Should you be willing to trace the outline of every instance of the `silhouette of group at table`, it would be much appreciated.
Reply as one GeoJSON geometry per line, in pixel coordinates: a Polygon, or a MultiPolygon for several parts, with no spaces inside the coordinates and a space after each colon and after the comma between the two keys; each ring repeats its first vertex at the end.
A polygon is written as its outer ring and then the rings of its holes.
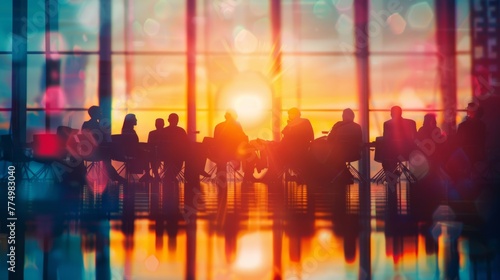
{"type": "Polygon", "coordinates": [[[315,139],[311,122],[303,116],[298,108],[289,108],[287,124],[283,129],[281,141],[250,140],[243,129],[234,110],[228,110],[224,116],[225,120],[215,126],[212,137],[204,137],[203,142],[190,142],[185,130],[179,126],[179,116],[172,112],[168,117],[168,126],[162,118],[155,119],[155,129],[149,133],[147,142],[141,143],[135,129],[138,122],[135,114],[126,114],[120,134],[111,135],[110,123],[103,120],[99,106],[91,106],[88,110],[90,119],[84,122],[80,131],[60,129],[59,136],[63,135],[71,157],[77,153],[86,162],[101,163],[107,179],[125,184],[130,181],[130,175],[136,174],[140,182],[175,181],[189,177],[199,179],[225,176],[228,170],[241,174],[242,180],[250,182],[261,181],[268,182],[286,178],[302,182],[328,183],[332,182],[351,183],[354,175],[348,169],[350,163],[360,160],[362,153],[375,148],[374,160],[382,164],[381,176],[374,181],[388,182],[406,172],[416,179],[438,169],[445,170],[452,179],[464,177],[464,166],[468,167],[469,173],[477,163],[486,160],[485,141],[487,136],[485,125],[481,119],[482,108],[474,103],[470,103],[467,108],[467,118],[460,124],[454,137],[449,137],[437,125],[436,115],[431,113],[424,115],[423,126],[417,131],[416,122],[410,119],[403,118],[403,109],[397,105],[390,109],[391,119],[383,122],[383,134],[371,143],[364,143],[361,126],[355,122],[354,110],[348,108],[343,111],[342,120],[335,123],[327,135],[315,139]],[[407,167],[408,163],[417,162],[424,158],[426,170],[413,176],[407,167]],[[112,161],[122,162],[124,167],[116,168],[112,161]],[[209,160],[215,167],[210,170],[205,169],[209,160]]]}

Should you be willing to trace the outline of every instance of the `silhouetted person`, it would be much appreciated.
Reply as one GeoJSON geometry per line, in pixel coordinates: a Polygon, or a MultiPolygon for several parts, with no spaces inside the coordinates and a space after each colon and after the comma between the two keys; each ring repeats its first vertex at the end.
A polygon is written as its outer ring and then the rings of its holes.
{"type": "MultiPolygon", "coordinates": [[[[342,117],[342,121],[335,123],[328,135],[327,139],[332,145],[329,162],[331,163],[335,171],[340,171],[346,168],[344,163],[359,160],[362,146],[362,133],[361,126],[354,122],[355,113],[349,108],[348,108],[343,111],[342,117]]],[[[345,174],[350,175],[349,171],[345,170],[345,174]]]]}
{"type": "Polygon", "coordinates": [[[463,149],[469,160],[471,164],[481,161],[485,159],[485,151],[486,131],[486,127],[483,121],[480,119],[482,115],[482,108],[478,105],[474,103],[469,103],[467,107],[467,115],[466,120],[459,124],[456,137],[458,146],[463,149]]]}
{"type": "Polygon", "coordinates": [[[88,109],[88,113],[91,119],[83,123],[81,128],[82,132],[85,131],[90,132],[96,141],[103,143],[108,143],[112,140],[108,131],[110,129],[103,127],[100,121],[102,117],[102,113],[100,107],[96,106],[92,106],[88,109]]]}
{"type": "Polygon", "coordinates": [[[414,148],[415,148],[414,141],[416,137],[416,125],[415,121],[408,119],[402,118],[402,109],[398,106],[393,106],[391,109],[391,120],[384,122],[383,138],[384,144],[384,153],[382,164],[385,171],[393,173],[397,165],[398,161],[408,160],[409,155],[414,148]]]}
{"type": "Polygon", "coordinates": [[[437,125],[436,114],[430,113],[425,115],[422,127],[420,127],[417,133],[416,137],[419,141],[416,143],[420,143],[425,146],[421,147],[421,148],[425,155],[431,165],[435,166],[441,164],[443,154],[442,151],[443,146],[441,141],[444,136],[441,130],[437,125]],[[430,143],[434,147],[425,147],[426,143],[430,143]]]}
{"type": "Polygon", "coordinates": [[[88,109],[88,113],[90,117],[90,120],[86,121],[82,124],[81,132],[85,135],[88,140],[93,141],[93,145],[95,149],[96,158],[102,159],[103,164],[108,176],[111,180],[116,181],[123,183],[126,182],[126,179],[120,176],[112,165],[111,162],[111,137],[109,127],[105,127],[101,122],[102,114],[101,109],[97,106],[92,106],[88,109]]]}
{"type": "Polygon", "coordinates": [[[161,143],[161,133],[165,125],[164,119],[160,118],[157,118],[155,121],[155,130],[149,132],[148,137],[148,143],[155,144],[155,145],[161,143]]]}
{"type": "Polygon", "coordinates": [[[310,143],[314,140],[314,134],[312,126],[309,120],[305,118],[301,118],[301,111],[297,108],[292,108],[288,110],[288,118],[287,125],[282,131],[282,139],[279,145],[279,157],[286,162],[290,163],[291,166],[301,168],[305,163],[307,156],[310,143]]]}
{"type": "Polygon", "coordinates": [[[121,132],[122,135],[127,135],[136,142],[138,143],[139,139],[137,134],[134,128],[137,124],[137,119],[135,115],[136,114],[127,114],[124,119],[121,132]]]}
{"type": "Polygon", "coordinates": [[[156,130],[149,132],[148,139],[148,145],[149,143],[151,149],[151,153],[150,156],[152,160],[150,162],[152,171],[155,178],[158,179],[159,177],[158,171],[160,159],[159,160],[158,153],[159,149],[162,142],[162,134],[165,123],[163,119],[162,118],[158,118],[155,120],[155,124],[156,130]]]}
{"type": "Polygon", "coordinates": [[[139,138],[134,128],[137,124],[137,119],[135,114],[127,114],[124,119],[123,126],[122,125],[121,135],[125,136],[123,145],[124,144],[130,153],[129,156],[133,157],[131,161],[132,166],[127,166],[136,172],[140,172],[145,171],[144,176],[139,180],[142,182],[147,182],[152,178],[149,174],[148,165],[147,152],[144,148],[139,145],[139,138]]]}
{"type": "Polygon", "coordinates": [[[311,143],[314,139],[314,134],[312,126],[309,120],[301,117],[301,113],[299,109],[295,108],[288,109],[288,123],[282,131],[282,137],[281,141],[277,143],[269,142],[265,144],[266,148],[260,151],[262,156],[268,158],[268,169],[265,176],[265,180],[273,181],[281,175],[281,172],[286,171],[285,168],[291,168],[295,171],[303,171],[309,162],[309,148],[311,143]]]}
{"type": "MultiPolygon", "coordinates": [[[[245,146],[248,142],[248,137],[244,132],[239,122],[237,122],[237,113],[233,110],[228,110],[225,115],[225,121],[216,125],[214,131],[214,153],[215,151],[214,159],[217,165],[217,171],[226,171],[226,162],[233,160],[239,161],[243,159],[244,155],[241,148],[245,146]]],[[[253,165],[245,163],[244,168],[245,177],[250,178],[253,176],[253,165]]]]}
{"type": "Polygon", "coordinates": [[[424,119],[422,127],[419,128],[417,134],[417,139],[420,140],[430,139],[434,136],[432,135],[437,133],[441,135],[441,130],[437,125],[436,115],[431,113],[424,115],[424,119]]]}
{"type": "Polygon", "coordinates": [[[168,116],[169,125],[167,127],[163,128],[161,133],[162,143],[163,150],[160,153],[165,163],[165,171],[168,179],[175,179],[176,175],[181,171],[183,163],[186,157],[187,151],[189,147],[188,143],[189,143],[186,131],[182,128],[178,126],[179,118],[177,114],[173,113],[168,116]]]}

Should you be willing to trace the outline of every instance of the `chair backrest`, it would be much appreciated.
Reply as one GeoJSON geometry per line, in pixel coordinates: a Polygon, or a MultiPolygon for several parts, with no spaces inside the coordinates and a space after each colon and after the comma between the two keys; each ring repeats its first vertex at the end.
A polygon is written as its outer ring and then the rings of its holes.
{"type": "Polygon", "coordinates": [[[395,140],[388,141],[382,137],[377,137],[375,144],[375,151],[374,160],[378,162],[382,162],[385,160],[394,160],[398,161],[403,160],[408,160],[409,155],[412,150],[414,150],[414,143],[410,142],[410,143],[402,141],[393,141],[395,140]]]}
{"type": "Polygon", "coordinates": [[[374,160],[377,162],[383,162],[385,158],[385,144],[384,139],[381,135],[380,137],[376,137],[375,143],[375,147],[374,160]]]}
{"type": "Polygon", "coordinates": [[[139,143],[135,139],[134,135],[122,134],[118,134],[116,135],[111,135],[112,145],[111,151],[112,159],[120,161],[126,161],[127,158],[132,158],[138,156],[139,147],[139,143]]]}
{"type": "Polygon", "coordinates": [[[345,162],[352,162],[357,161],[361,159],[362,143],[348,142],[341,142],[341,146],[343,155],[342,155],[345,162]]]}
{"type": "Polygon", "coordinates": [[[312,157],[316,160],[321,163],[325,163],[329,157],[332,150],[332,146],[330,142],[327,140],[327,136],[323,136],[321,137],[316,139],[311,142],[309,151],[310,151],[312,157]]]}

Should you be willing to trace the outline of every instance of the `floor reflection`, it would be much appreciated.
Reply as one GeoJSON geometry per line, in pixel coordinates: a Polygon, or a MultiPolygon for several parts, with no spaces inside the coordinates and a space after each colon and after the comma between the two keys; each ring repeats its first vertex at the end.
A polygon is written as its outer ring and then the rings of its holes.
{"type": "MultiPolygon", "coordinates": [[[[217,182],[194,184],[132,184],[124,187],[116,185],[57,186],[52,183],[33,182],[26,185],[26,228],[24,237],[24,279],[325,279],[397,279],[499,279],[498,227],[494,216],[498,213],[497,186],[483,183],[473,199],[449,200],[450,190],[434,178],[426,178],[413,186],[404,181],[394,187],[383,185],[300,185],[294,182],[281,182],[269,185],[263,183],[217,182]],[[370,204],[365,214],[359,198],[369,190],[370,204]]],[[[8,236],[2,231],[2,245],[8,236]]],[[[0,258],[5,269],[6,255],[0,258]]],[[[7,274],[3,271],[0,278],[6,279],[7,274]]]]}

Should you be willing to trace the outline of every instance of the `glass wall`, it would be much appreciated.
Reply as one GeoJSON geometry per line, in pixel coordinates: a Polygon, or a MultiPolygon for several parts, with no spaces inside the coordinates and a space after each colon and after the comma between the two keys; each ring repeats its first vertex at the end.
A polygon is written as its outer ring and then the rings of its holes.
{"type": "Polygon", "coordinates": [[[11,104],[10,100],[11,96],[11,80],[12,58],[11,52],[12,48],[12,1],[2,6],[0,10],[0,83],[0,134],[5,134],[9,133],[9,125],[11,113],[11,104]]]}
{"type": "MultiPolygon", "coordinates": [[[[223,120],[224,110],[235,107],[239,114],[239,119],[249,137],[271,140],[272,97],[278,83],[282,102],[282,126],[286,125],[286,111],[292,107],[301,108],[304,117],[311,119],[317,138],[338,121],[344,108],[359,109],[355,40],[354,1],[281,0],[281,45],[276,45],[272,32],[272,14],[270,1],[238,0],[198,1],[196,5],[196,96],[198,141],[213,134],[213,127],[223,120]],[[280,62],[273,59],[273,50],[281,50],[280,62]],[[276,75],[272,70],[277,62],[282,70],[276,75]]],[[[182,127],[187,125],[187,74],[186,1],[177,0],[112,1],[112,115],[113,133],[119,133],[125,113],[136,113],[139,122],[137,128],[141,141],[146,141],[147,132],[154,129],[154,119],[160,117],[167,119],[170,113],[178,113],[182,127]]],[[[44,1],[29,0],[27,24],[28,54],[28,101],[28,138],[37,131],[54,130],[59,124],[78,128],[87,117],[85,109],[98,102],[99,60],[99,1],[56,1],[57,12],[45,10],[44,1]],[[60,110],[55,113],[46,110],[47,104],[60,110]],[[52,26],[45,26],[48,18],[52,26]]],[[[394,105],[401,105],[420,127],[425,113],[436,112],[441,121],[443,108],[441,99],[436,38],[435,0],[394,1],[390,0],[371,0],[369,10],[370,78],[370,133],[372,140],[381,133],[382,122],[389,118],[388,109],[394,105]]],[[[7,134],[9,127],[11,91],[11,69],[12,1],[6,1],[0,12],[0,105],[0,130],[7,134]]],[[[468,1],[457,1],[457,78],[458,109],[464,108],[471,98],[469,15],[468,1]]]]}

